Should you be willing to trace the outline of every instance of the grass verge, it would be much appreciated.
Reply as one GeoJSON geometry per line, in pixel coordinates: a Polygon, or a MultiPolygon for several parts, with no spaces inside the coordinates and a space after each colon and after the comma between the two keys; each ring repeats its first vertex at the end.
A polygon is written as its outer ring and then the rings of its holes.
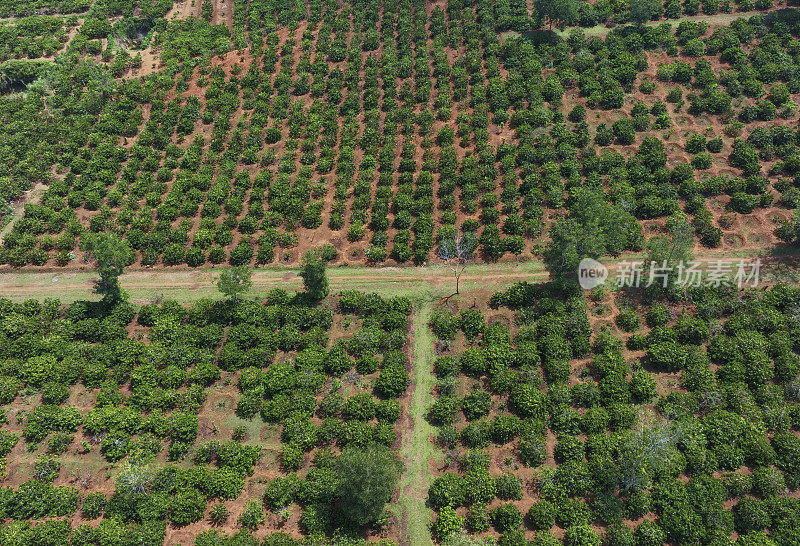
{"type": "Polygon", "coordinates": [[[433,477],[430,467],[431,461],[440,455],[432,440],[434,429],[425,419],[428,409],[433,402],[432,390],[434,380],[432,370],[434,354],[433,349],[433,339],[428,327],[431,311],[431,294],[425,296],[416,298],[415,305],[416,309],[413,319],[413,360],[412,373],[413,389],[408,409],[410,426],[403,434],[403,441],[400,456],[405,465],[405,470],[400,481],[400,495],[395,505],[395,512],[401,517],[402,544],[416,545],[433,545],[429,529],[432,513],[431,509],[426,506],[427,492],[433,477]]]}
{"type": "MultiPolygon", "coordinates": [[[[327,269],[332,293],[347,289],[378,292],[383,298],[402,295],[412,297],[421,294],[445,296],[453,293],[455,283],[451,270],[440,263],[416,267],[331,266],[327,269]]],[[[128,270],[120,279],[120,283],[134,303],[142,304],[161,299],[171,299],[184,304],[202,298],[221,298],[215,284],[223,267],[191,269],[177,268],[128,270]]],[[[81,299],[98,299],[92,292],[92,282],[98,275],[90,269],[49,271],[0,269],[0,295],[14,301],[56,297],[66,304],[81,299]]],[[[461,279],[462,291],[467,292],[474,289],[502,289],[517,281],[539,282],[546,281],[549,275],[542,260],[531,260],[522,262],[478,263],[469,264],[461,279]]],[[[771,276],[776,280],[784,279],[787,268],[796,269],[795,263],[800,257],[795,248],[779,246],[766,251],[752,248],[696,251],[695,260],[702,262],[760,257],[765,262],[762,268],[762,277],[766,282],[771,276]]],[[[254,269],[252,278],[253,286],[248,295],[252,297],[263,297],[270,290],[277,287],[292,291],[303,289],[297,267],[270,266],[254,269]]],[[[644,260],[644,253],[627,253],[617,258],[604,257],[600,260],[612,271],[620,261],[644,260]]]]}

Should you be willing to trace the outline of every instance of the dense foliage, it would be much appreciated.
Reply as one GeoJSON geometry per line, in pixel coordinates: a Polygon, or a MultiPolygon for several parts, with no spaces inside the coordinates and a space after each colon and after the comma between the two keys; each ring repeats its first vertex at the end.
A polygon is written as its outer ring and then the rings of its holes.
{"type": "Polygon", "coordinates": [[[26,482],[0,490],[1,537],[70,535],[73,544],[108,543],[100,536],[129,535],[146,544],[162,544],[167,527],[185,527],[206,517],[220,524],[230,517],[254,531],[266,524],[265,507],[270,513],[273,526],[298,505],[303,506],[300,529],[319,540],[332,533],[353,538],[365,525],[379,529],[385,521],[384,506],[394,492],[400,468],[391,450],[401,409],[397,400],[409,384],[404,353],[406,320],[412,308],[408,300],[350,291],[310,306],[304,294],[294,296],[274,289],[263,302],[249,299],[201,300],[186,308],[172,302],[146,305],[137,310],[124,299],[94,303],[80,301],[63,307],[55,300],[17,304],[0,299],[0,468],[24,468],[24,449],[40,454],[26,482]],[[247,437],[246,426],[226,437],[207,425],[208,395],[230,384],[238,385],[241,395],[231,419],[257,419],[277,424],[276,438],[247,437]],[[281,475],[268,483],[262,499],[252,497],[255,467],[265,454],[260,441],[280,442],[281,475]],[[112,482],[81,481],[76,486],[65,478],[61,467],[77,459],[83,465],[110,463],[112,482]],[[84,524],[71,531],[59,522],[30,526],[27,520],[75,517],[78,512],[87,520],[103,517],[100,527],[84,524]],[[232,513],[221,503],[245,499],[232,513]],[[20,411],[37,392],[29,411],[20,411]],[[111,496],[95,486],[112,488],[111,496]],[[141,335],[128,336],[131,327],[141,335]]]}
{"type": "MultiPolygon", "coordinates": [[[[15,92],[0,96],[0,194],[9,201],[39,183],[48,185],[40,203],[25,205],[24,216],[4,238],[0,259],[12,265],[66,265],[80,258],[81,240],[88,234],[111,229],[130,243],[139,265],[172,265],[299,263],[317,231],[345,245],[342,261],[420,263],[436,257],[436,244],[457,232],[475,235],[483,261],[539,252],[550,211],[568,210],[568,217],[552,227],[552,238],[565,247],[602,255],[642,248],[638,224],[685,211],[701,245],[719,247],[735,216],[770,207],[778,193],[780,207],[797,207],[798,143],[797,118],[799,18],[794,10],[757,14],[711,30],[704,21],[617,27],[602,40],[573,30],[565,40],[553,34],[519,34],[540,24],[626,22],[628,2],[538,2],[530,14],[526,3],[452,0],[430,8],[423,0],[377,3],[361,0],[340,6],[319,2],[235,2],[227,25],[211,2],[202,2],[201,17],[165,19],[172,2],[96,1],[56,62],[38,59],[37,47],[52,52],[72,19],[32,16],[8,25],[13,58],[0,65],[0,84],[15,92]],[[13,44],[19,34],[46,36],[48,44],[13,44]],[[581,240],[594,227],[606,234],[597,241],[581,240]],[[144,67],[143,47],[156,62],[144,67]]],[[[663,16],[732,11],[730,2],[666,2],[663,16]]],[[[648,2],[639,2],[629,16],[639,23],[662,14],[648,2]]],[[[755,7],[747,0],[737,4],[740,12],[755,7]]],[[[758,10],[770,10],[771,3],[758,1],[758,10]]],[[[777,234],[794,243],[791,230],[777,234]]]]}
{"type": "Polygon", "coordinates": [[[427,417],[440,428],[437,440],[450,462],[430,486],[428,501],[438,512],[432,527],[440,540],[462,531],[481,535],[491,527],[515,545],[518,534],[552,542],[554,526],[565,530],[565,544],[599,544],[601,537],[589,525],[603,526],[607,544],[714,543],[728,541],[733,533],[761,535],[765,544],[792,544],[800,528],[800,506],[794,494],[800,486],[798,461],[800,413],[797,385],[800,369],[800,323],[796,314],[800,291],[784,286],[741,293],[728,288],[691,290],[678,301],[650,305],[645,328],[639,318],[642,309],[629,301],[625,308],[625,331],[590,328],[590,316],[607,304],[560,296],[551,287],[521,283],[491,297],[486,315],[474,309],[436,311],[431,322],[440,350],[434,365],[438,397],[427,417]],[[513,326],[506,320],[513,309],[513,326]]]}

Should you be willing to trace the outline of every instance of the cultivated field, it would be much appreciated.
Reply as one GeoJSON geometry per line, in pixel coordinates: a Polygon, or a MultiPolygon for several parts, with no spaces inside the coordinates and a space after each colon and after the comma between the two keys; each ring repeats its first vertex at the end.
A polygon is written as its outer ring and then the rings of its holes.
{"type": "Polygon", "coordinates": [[[0,0],[0,545],[441,545],[518,546],[795,545],[800,534],[800,111],[800,11],[795,0],[637,0],[401,0],[324,2],[320,0],[0,0]],[[642,283],[627,283],[633,267],[641,267],[642,283]],[[684,283],[696,268],[706,282],[684,283]],[[597,287],[586,268],[609,279],[597,287]],[[743,270],[760,273],[740,283],[743,270]]]}

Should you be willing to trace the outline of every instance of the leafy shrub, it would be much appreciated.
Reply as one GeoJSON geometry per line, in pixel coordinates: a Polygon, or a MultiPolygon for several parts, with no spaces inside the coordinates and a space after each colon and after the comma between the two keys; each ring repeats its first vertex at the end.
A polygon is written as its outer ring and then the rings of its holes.
{"type": "Polygon", "coordinates": [[[625,332],[632,332],[638,329],[640,324],[640,319],[638,314],[634,310],[624,309],[617,315],[616,320],[617,325],[625,332]]]}
{"type": "Polygon", "coordinates": [[[548,530],[555,524],[556,516],[556,506],[546,500],[537,500],[530,508],[527,514],[528,521],[534,530],[548,530]]]}
{"type": "Polygon", "coordinates": [[[488,530],[490,526],[490,516],[484,504],[474,504],[470,510],[465,521],[466,527],[470,532],[477,533],[483,532],[488,530]]]}
{"type": "Polygon", "coordinates": [[[646,315],[647,324],[652,328],[665,325],[670,321],[671,317],[669,309],[663,304],[657,303],[650,307],[646,315]]]}
{"type": "Polygon", "coordinates": [[[512,474],[505,474],[495,479],[497,493],[497,497],[504,500],[521,500],[522,498],[521,480],[512,474]]]}
{"type": "Polygon", "coordinates": [[[491,405],[491,396],[486,391],[474,391],[466,396],[460,401],[461,409],[466,419],[471,421],[487,415],[491,405]]]}
{"type": "Polygon", "coordinates": [[[460,312],[459,319],[460,327],[469,341],[470,340],[474,339],[483,332],[485,325],[483,316],[479,311],[471,309],[467,309],[460,312]]]}
{"type": "Polygon", "coordinates": [[[91,493],[84,498],[81,505],[81,511],[83,516],[88,519],[94,519],[100,516],[107,506],[107,499],[104,494],[99,492],[97,493],[91,493]]]}
{"type": "Polygon", "coordinates": [[[565,544],[568,546],[599,546],[601,542],[600,537],[589,525],[579,525],[568,528],[565,534],[565,544]]]}
{"type": "Polygon", "coordinates": [[[579,461],[583,460],[585,454],[584,445],[580,438],[573,436],[560,436],[555,448],[555,457],[557,461],[561,463],[571,461],[579,461]]]}
{"type": "Polygon", "coordinates": [[[568,527],[586,525],[593,520],[590,508],[580,499],[568,499],[559,503],[556,512],[556,522],[563,527],[568,527]]]}
{"type": "Polygon", "coordinates": [[[496,530],[501,533],[518,529],[522,526],[523,514],[512,504],[504,504],[491,511],[491,521],[496,530]]]}
{"type": "Polygon", "coordinates": [[[264,522],[263,507],[259,501],[250,500],[248,503],[244,511],[239,515],[238,520],[239,524],[243,527],[250,530],[255,530],[258,526],[264,522]]]}
{"type": "Polygon", "coordinates": [[[461,477],[455,474],[450,473],[446,473],[435,478],[428,491],[428,497],[432,506],[438,509],[446,506],[457,507],[465,503],[465,494],[464,483],[461,477]]]}
{"type": "Polygon", "coordinates": [[[739,502],[733,507],[734,521],[737,532],[744,534],[753,531],[758,531],[770,526],[771,519],[767,510],[762,501],[746,497],[739,500],[739,502]]]}
{"type": "Polygon", "coordinates": [[[546,447],[543,438],[527,435],[521,439],[518,445],[519,455],[521,460],[525,465],[534,467],[539,466],[545,462],[547,457],[546,447]]]}
{"type": "Polygon", "coordinates": [[[648,546],[654,546],[664,544],[666,540],[665,532],[656,524],[652,522],[644,521],[638,525],[635,532],[635,536],[637,545],[648,546]]]}
{"type": "Polygon", "coordinates": [[[435,538],[441,541],[452,535],[462,529],[464,525],[464,519],[457,514],[453,508],[445,505],[439,512],[432,526],[432,531],[435,538]]]}
{"type": "Polygon", "coordinates": [[[388,353],[384,356],[384,360],[378,377],[374,386],[375,392],[380,396],[387,398],[396,398],[402,395],[410,384],[410,380],[409,375],[405,367],[406,364],[404,355],[397,353],[388,353]]]}

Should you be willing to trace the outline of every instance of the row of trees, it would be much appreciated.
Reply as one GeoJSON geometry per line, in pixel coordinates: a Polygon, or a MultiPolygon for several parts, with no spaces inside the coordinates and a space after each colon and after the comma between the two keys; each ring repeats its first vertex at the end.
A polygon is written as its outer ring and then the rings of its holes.
{"type": "Polygon", "coordinates": [[[77,21],[72,19],[38,16],[16,19],[13,24],[0,24],[0,63],[9,59],[16,59],[50,57],[63,48],[64,44],[68,41],[68,33],[71,27],[76,25],[77,21]]]}

